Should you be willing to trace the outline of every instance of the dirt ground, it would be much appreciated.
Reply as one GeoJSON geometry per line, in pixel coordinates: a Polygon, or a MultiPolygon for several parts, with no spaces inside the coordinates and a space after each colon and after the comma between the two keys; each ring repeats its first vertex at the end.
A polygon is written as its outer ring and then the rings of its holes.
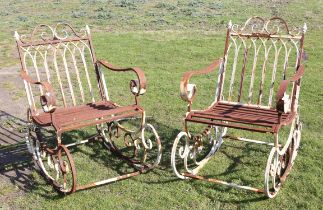
{"type": "Polygon", "coordinates": [[[16,66],[8,68],[0,69],[0,110],[8,113],[16,117],[24,120],[26,116],[26,113],[27,103],[25,95],[23,82],[19,75],[19,67],[17,66],[16,66]]]}
{"type": "Polygon", "coordinates": [[[30,179],[31,163],[31,159],[28,153],[26,145],[24,142],[26,121],[27,102],[24,93],[24,86],[18,72],[19,67],[10,67],[12,68],[0,69],[0,209],[16,209],[14,203],[14,199],[24,194],[28,189],[31,183],[30,179]]]}

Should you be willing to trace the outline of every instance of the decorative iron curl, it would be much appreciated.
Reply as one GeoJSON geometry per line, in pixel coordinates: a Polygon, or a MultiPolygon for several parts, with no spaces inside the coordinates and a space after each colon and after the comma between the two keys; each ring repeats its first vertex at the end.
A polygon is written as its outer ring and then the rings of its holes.
{"type": "Polygon", "coordinates": [[[66,23],[59,23],[55,26],[54,30],[54,34],[55,38],[61,40],[69,38],[72,38],[74,36],[78,38],[82,38],[87,36],[87,30],[83,29],[80,30],[80,32],[76,32],[74,28],[70,25],[66,23]],[[62,27],[61,30],[62,33],[63,31],[64,36],[60,36],[58,32],[61,32],[58,30],[60,27],[62,27]],[[67,29],[70,29],[71,31],[71,33],[69,34],[67,29]]]}
{"type": "Polygon", "coordinates": [[[76,31],[70,24],[66,23],[58,23],[53,27],[46,24],[41,24],[35,27],[32,32],[29,36],[25,35],[20,35],[16,32],[15,31],[15,36],[16,40],[21,42],[22,43],[32,43],[36,41],[41,41],[45,42],[49,41],[62,40],[77,38],[85,38],[89,36],[90,36],[90,31],[88,26],[79,30],[79,32],[76,31]]]}
{"type": "Polygon", "coordinates": [[[239,33],[262,33],[264,32],[265,20],[262,18],[257,16],[249,18],[241,27],[241,25],[229,23],[229,28],[231,24],[231,28],[232,32],[239,33]]]}
{"type": "Polygon", "coordinates": [[[228,28],[232,31],[230,32],[236,33],[240,35],[260,34],[269,36],[274,35],[281,35],[298,36],[302,34],[306,33],[307,29],[306,23],[302,28],[298,27],[293,27],[291,30],[290,28],[285,20],[279,17],[273,17],[267,20],[257,16],[255,16],[250,18],[242,25],[232,24],[231,20],[228,25],[228,28]]]}

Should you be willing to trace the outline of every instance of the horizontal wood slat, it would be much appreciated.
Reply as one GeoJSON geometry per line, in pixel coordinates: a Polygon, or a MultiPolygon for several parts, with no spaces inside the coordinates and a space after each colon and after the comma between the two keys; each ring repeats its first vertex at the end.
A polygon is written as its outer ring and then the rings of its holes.
{"type": "Polygon", "coordinates": [[[111,118],[111,120],[120,119],[125,116],[128,117],[143,113],[143,109],[137,105],[132,105],[128,106],[120,107],[109,101],[103,101],[95,103],[91,103],[84,105],[67,108],[59,108],[52,114],[52,118],[49,113],[43,113],[39,115],[33,117],[34,121],[42,126],[47,125],[51,125],[52,122],[55,129],[60,130],[63,128],[69,130],[90,125],[96,124],[100,121],[96,120],[99,118],[104,118],[103,122],[104,121],[110,121],[109,118],[111,118]]]}
{"type": "MultiPolygon", "coordinates": [[[[207,124],[217,125],[242,129],[260,132],[273,132],[273,128],[279,123],[279,119],[278,112],[273,109],[268,109],[253,107],[249,107],[245,105],[226,104],[224,103],[218,102],[208,109],[203,111],[194,111],[190,112],[186,118],[187,121],[202,123],[207,124]],[[262,126],[260,127],[256,127],[254,126],[262,126]]],[[[284,121],[290,119],[290,114],[282,114],[281,120],[284,121]]]]}

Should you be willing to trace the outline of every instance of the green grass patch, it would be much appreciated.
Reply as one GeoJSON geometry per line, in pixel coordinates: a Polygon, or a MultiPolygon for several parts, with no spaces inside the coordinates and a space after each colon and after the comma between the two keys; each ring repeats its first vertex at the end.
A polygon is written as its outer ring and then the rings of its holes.
{"type": "MultiPolygon", "coordinates": [[[[322,146],[322,136],[320,132],[322,113],[322,100],[318,100],[314,103],[310,103],[319,93],[312,84],[318,84],[321,79],[317,67],[321,51],[306,50],[310,59],[306,62],[306,74],[304,78],[301,96],[301,118],[304,124],[302,147],[292,172],[280,193],[275,200],[269,200],[260,195],[203,182],[191,181],[184,181],[176,179],[170,168],[170,151],[173,140],[182,127],[181,119],[186,109],[186,104],[179,99],[179,82],[183,72],[189,69],[195,69],[203,67],[208,64],[216,57],[221,56],[224,39],[223,34],[214,34],[177,32],[123,33],[95,33],[93,39],[98,58],[107,58],[110,62],[120,66],[140,66],[145,72],[149,83],[147,93],[141,98],[141,103],[147,110],[147,114],[153,117],[152,122],[156,127],[162,139],[163,149],[163,156],[160,168],[141,176],[106,186],[81,192],[65,197],[60,196],[36,174],[35,189],[19,200],[20,205],[29,205],[35,208],[63,208],[77,208],[83,206],[91,208],[150,208],[173,209],[194,207],[199,209],[226,208],[233,209],[240,208],[247,209],[272,208],[319,208],[322,191],[320,177],[320,153],[322,146]],[[29,202],[36,199],[38,202],[29,202]]],[[[270,148],[241,143],[226,142],[222,147],[219,154],[202,170],[202,174],[251,185],[262,187],[263,183],[263,173],[270,148]]],[[[106,152],[100,144],[92,147],[83,146],[74,153],[81,182],[100,179],[110,175],[115,175],[116,168],[126,169],[123,164],[118,162],[106,152]]],[[[107,82],[110,88],[110,96],[112,100],[126,103],[125,100],[133,100],[128,92],[128,82],[134,75],[119,73],[107,72],[107,82]]],[[[208,105],[212,101],[214,82],[216,74],[194,79],[199,89],[195,107],[202,108],[208,105]]],[[[310,49],[316,38],[316,33],[308,33],[306,49],[310,49]]]]}
{"type": "MultiPolygon", "coordinates": [[[[16,199],[17,205],[34,209],[78,209],[82,208],[95,209],[322,209],[323,192],[322,179],[322,126],[323,112],[322,87],[323,81],[321,66],[323,53],[322,38],[322,3],[318,1],[311,1],[304,3],[300,1],[286,2],[245,1],[217,3],[213,1],[169,1],[162,3],[155,1],[82,1],[82,3],[66,3],[53,1],[47,4],[32,4],[25,2],[15,2],[1,3],[1,16],[4,22],[0,27],[1,50],[0,67],[18,65],[12,33],[14,29],[25,31],[38,23],[52,23],[64,20],[78,26],[88,23],[91,27],[97,57],[106,59],[117,66],[138,66],[143,69],[148,81],[147,93],[141,97],[141,103],[151,118],[147,119],[154,124],[161,137],[163,148],[163,157],[160,167],[144,175],[105,186],[80,192],[64,197],[57,194],[37,173],[33,173],[34,183],[33,188],[23,196],[16,199]],[[179,83],[185,71],[205,67],[215,59],[222,56],[225,38],[225,25],[229,19],[241,24],[248,16],[258,15],[267,17],[278,15],[297,25],[307,22],[309,29],[305,39],[305,49],[308,55],[308,59],[305,64],[305,75],[303,80],[300,101],[300,110],[303,127],[301,148],[293,169],[281,191],[274,200],[270,200],[261,195],[204,182],[178,180],[170,168],[170,150],[177,133],[183,129],[182,118],[186,110],[186,104],[179,98],[179,83]]],[[[270,148],[241,143],[225,142],[219,153],[201,172],[205,175],[262,187],[263,175],[270,148]]],[[[77,171],[82,182],[100,179],[119,172],[117,169],[127,170],[123,163],[118,162],[100,145],[81,146],[74,154],[77,165],[77,171]]],[[[136,77],[130,73],[107,72],[106,78],[111,100],[125,104],[133,100],[128,88],[130,80],[136,77]]],[[[204,76],[196,77],[191,81],[197,84],[198,92],[194,108],[204,108],[213,101],[216,73],[204,76]]]]}

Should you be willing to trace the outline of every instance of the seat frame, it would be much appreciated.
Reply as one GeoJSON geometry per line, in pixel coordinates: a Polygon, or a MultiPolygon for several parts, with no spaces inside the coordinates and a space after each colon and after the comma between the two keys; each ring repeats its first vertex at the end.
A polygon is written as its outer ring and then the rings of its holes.
{"type": "Polygon", "coordinates": [[[15,37],[21,64],[21,76],[24,82],[29,106],[27,113],[28,127],[26,138],[28,149],[32,156],[36,166],[44,177],[52,184],[55,189],[62,193],[67,194],[93,187],[121,180],[147,172],[159,164],[161,157],[161,143],[158,134],[152,125],[146,123],[145,110],[140,106],[138,97],[146,92],[146,79],[143,71],[139,68],[122,68],[116,67],[104,60],[97,60],[94,51],[90,30],[88,25],[78,33],[67,23],[60,23],[53,27],[46,25],[40,25],[35,28],[30,36],[22,36],[15,32],[15,37]],[[81,185],[77,181],[77,176],[75,164],[69,148],[90,142],[100,142],[114,154],[126,161],[135,171],[103,180],[81,185]],[[103,69],[119,72],[134,72],[137,78],[130,81],[130,89],[135,98],[134,103],[128,106],[121,106],[109,100],[107,85],[105,81],[103,69]],[[55,90],[50,77],[49,66],[46,56],[50,50],[54,50],[56,55],[59,47],[71,53],[71,57],[74,63],[74,68],[67,65],[67,56],[61,53],[68,83],[67,87],[72,99],[72,106],[68,105],[67,97],[61,79],[62,74],[58,71],[57,57],[52,58],[54,63],[60,88],[55,90]],[[62,133],[83,128],[95,125],[97,133],[84,140],[80,140],[73,143],[66,144],[62,138],[62,133]],[[88,62],[94,67],[97,85],[99,90],[99,100],[95,101],[88,69],[88,62]],[[79,50],[87,77],[86,83],[82,85],[77,64],[75,60],[77,50],[79,50]],[[76,72],[83,104],[76,104],[77,95],[73,90],[71,75],[72,70],[76,72]],[[115,143],[115,139],[123,135],[125,146],[133,151],[133,155],[125,155],[115,143]],[[140,127],[134,130],[122,125],[123,121],[140,118],[140,127]],[[40,67],[35,59],[43,59],[47,80],[40,81],[40,67]],[[49,129],[54,130],[55,139],[54,143],[44,137],[44,131],[49,129]],[[41,110],[37,106],[33,86],[39,86],[41,110]],[[36,75],[36,79],[32,78],[26,57],[30,56],[34,66],[32,69],[36,75]],[[79,44],[89,50],[91,57],[90,61],[85,61],[84,48],[81,52],[79,44]],[[60,90],[64,107],[57,105],[56,95],[60,90]],[[85,101],[85,92],[87,85],[92,97],[90,101],[85,101]],[[153,156],[149,156],[149,151],[155,150],[153,156]],[[43,49],[47,47],[45,53],[41,54],[40,49],[43,49]],[[30,52],[35,49],[35,54],[30,52]],[[75,47],[74,51],[69,48],[75,47]]]}
{"type": "MultiPolygon", "coordinates": [[[[282,18],[274,17],[267,20],[260,17],[251,17],[241,26],[233,25],[231,21],[228,24],[223,57],[215,61],[210,65],[202,70],[185,72],[180,83],[180,95],[182,99],[188,103],[188,110],[184,118],[184,130],[178,134],[173,144],[171,156],[171,164],[174,172],[180,179],[194,179],[207,181],[241,189],[250,190],[259,193],[264,193],[267,197],[272,198],[276,196],[292,167],[298,151],[300,142],[302,125],[299,118],[298,102],[301,82],[301,78],[304,73],[304,66],[302,62],[304,55],[304,37],[307,27],[305,23],[303,28],[298,28],[297,32],[289,30],[287,23],[282,18]],[[250,102],[250,97],[253,94],[249,92],[249,103],[241,103],[247,59],[248,50],[245,50],[242,67],[240,85],[237,100],[233,102],[230,98],[225,101],[223,97],[224,82],[228,53],[229,43],[231,39],[239,39],[251,39],[255,42],[260,39],[265,44],[266,40],[275,39],[285,39],[293,43],[299,43],[295,73],[290,79],[283,78],[276,94],[276,103],[274,107],[264,106],[261,103],[263,89],[263,80],[260,87],[258,103],[254,104],[250,102]],[[260,188],[252,187],[197,175],[202,168],[219,149],[224,140],[235,140],[264,145],[272,147],[266,164],[264,175],[264,188],[260,188]],[[215,98],[212,104],[206,110],[193,110],[192,106],[197,88],[195,84],[190,84],[189,81],[192,76],[206,74],[212,72],[219,67],[215,98]],[[264,141],[239,137],[227,134],[228,128],[232,129],[245,130],[253,132],[268,133],[273,135],[273,143],[264,141]],[[206,128],[194,136],[189,130],[189,123],[205,124],[206,128]],[[288,138],[284,144],[280,143],[279,138],[279,131],[284,126],[290,126],[288,138]],[[287,87],[290,83],[292,85],[291,98],[287,94],[287,87]],[[277,21],[279,24],[274,31],[268,26],[277,21]],[[268,119],[265,122],[258,119],[268,119]],[[283,27],[284,34],[280,33],[283,27]],[[179,165],[182,160],[184,165],[179,165]],[[197,157],[200,154],[204,155],[197,157]]],[[[273,89],[271,89],[270,97],[273,97],[273,89]]],[[[268,103],[271,104],[271,98],[268,103]]],[[[230,88],[232,88],[232,82],[230,88]]]]}

